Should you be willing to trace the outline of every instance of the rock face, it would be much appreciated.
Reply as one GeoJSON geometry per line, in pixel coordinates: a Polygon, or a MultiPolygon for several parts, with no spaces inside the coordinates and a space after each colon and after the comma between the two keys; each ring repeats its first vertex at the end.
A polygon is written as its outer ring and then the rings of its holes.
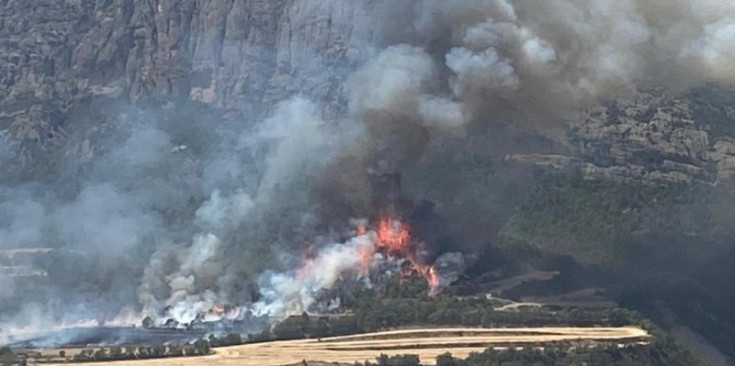
{"type": "Polygon", "coordinates": [[[559,155],[509,155],[506,160],[518,163],[560,169],[579,169],[585,177],[618,180],[636,180],[652,183],[697,181],[716,184],[735,177],[735,141],[717,126],[735,124],[735,115],[728,113],[730,107],[725,103],[703,105],[694,95],[680,98],[674,98],[661,91],[641,92],[628,99],[620,99],[588,109],[579,120],[570,122],[567,141],[578,154],[574,157],[559,155]],[[707,117],[702,111],[717,112],[707,117]]]}
{"type": "MultiPolygon", "coordinates": [[[[113,95],[132,100],[146,99],[191,100],[206,103],[242,120],[259,119],[277,102],[299,92],[320,103],[326,119],[344,114],[346,104],[341,86],[346,75],[370,55],[370,46],[380,42],[381,35],[373,26],[383,0],[351,2],[335,0],[5,0],[0,2],[0,135],[11,135],[15,140],[45,143],[61,138],[69,127],[67,113],[77,101],[92,95],[113,95]]],[[[569,142],[578,152],[578,157],[552,156],[511,156],[510,160],[556,168],[577,167],[587,176],[617,179],[637,179],[651,182],[696,180],[714,182],[735,177],[735,141],[713,132],[704,118],[712,115],[712,108],[719,109],[717,116],[727,123],[735,121],[735,110],[707,105],[703,117],[695,115],[700,106],[690,99],[676,99],[659,92],[647,92],[590,109],[584,117],[570,125],[569,142]]]]}
{"type": "MultiPolygon", "coordinates": [[[[298,91],[318,100],[339,99],[336,80],[364,56],[366,49],[361,49],[374,35],[366,18],[371,10],[369,1],[355,4],[337,0],[53,0],[42,1],[5,0],[0,3],[0,128],[18,139],[44,142],[56,138],[65,123],[65,114],[74,102],[89,95],[117,95],[134,100],[149,96],[200,101],[242,115],[257,117],[275,102],[298,91]]],[[[333,109],[324,111],[327,115],[340,113],[336,102],[333,109]]]]}

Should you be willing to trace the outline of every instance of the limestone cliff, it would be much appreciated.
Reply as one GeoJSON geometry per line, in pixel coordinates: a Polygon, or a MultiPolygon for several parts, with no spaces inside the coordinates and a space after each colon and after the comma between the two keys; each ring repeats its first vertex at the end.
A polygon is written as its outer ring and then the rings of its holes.
{"type": "Polygon", "coordinates": [[[661,91],[640,92],[631,97],[618,99],[590,108],[577,120],[570,121],[566,142],[576,153],[574,157],[559,155],[508,155],[507,160],[523,164],[529,164],[557,169],[579,169],[585,177],[618,180],[636,180],[650,183],[673,182],[693,182],[718,183],[735,177],[735,142],[728,128],[735,122],[735,115],[727,101],[703,95],[710,92],[723,97],[733,93],[725,90],[705,89],[676,97],[661,91]]]}
{"type": "MultiPolygon", "coordinates": [[[[277,1],[267,0],[54,0],[42,1],[8,0],[0,3],[0,128],[16,138],[43,142],[54,139],[66,123],[65,114],[75,102],[89,95],[117,95],[134,100],[148,96],[199,101],[237,113],[256,117],[275,101],[298,91],[320,101],[339,98],[337,82],[365,51],[358,47],[375,36],[370,26],[353,20],[362,18],[354,13],[370,11],[369,2],[354,4],[338,0],[277,1]]],[[[328,114],[339,113],[334,103],[334,110],[323,111],[328,114]]]]}
{"type": "MultiPolygon", "coordinates": [[[[76,102],[92,95],[112,95],[131,100],[152,99],[203,102],[242,120],[261,118],[274,103],[300,92],[321,103],[326,118],[341,115],[346,107],[342,83],[347,75],[370,56],[370,45],[380,44],[381,33],[368,20],[380,15],[380,0],[353,2],[334,0],[49,0],[40,1],[0,0],[0,135],[8,135],[16,141],[47,143],[59,139],[70,128],[67,113],[76,102]]],[[[566,144],[576,151],[575,156],[508,156],[509,160],[555,167],[577,167],[590,177],[658,181],[720,181],[735,175],[735,142],[711,124],[727,125],[735,120],[735,114],[727,101],[713,105],[691,96],[676,98],[654,91],[590,108],[583,118],[571,122],[566,144]]]]}

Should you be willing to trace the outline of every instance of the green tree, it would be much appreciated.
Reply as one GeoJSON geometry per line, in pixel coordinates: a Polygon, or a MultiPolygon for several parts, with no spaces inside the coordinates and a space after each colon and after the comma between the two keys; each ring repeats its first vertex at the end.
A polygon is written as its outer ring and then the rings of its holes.
{"type": "Polygon", "coordinates": [[[4,347],[0,348],[0,362],[4,366],[8,366],[12,365],[17,362],[17,358],[16,356],[9,347],[4,347]]]}
{"type": "Polygon", "coordinates": [[[225,338],[224,346],[225,345],[238,345],[243,343],[241,337],[242,336],[238,333],[229,333],[225,338]]]}
{"type": "Polygon", "coordinates": [[[202,339],[195,341],[194,345],[199,355],[205,355],[209,354],[211,349],[210,344],[207,340],[202,339]]]}
{"type": "Polygon", "coordinates": [[[454,359],[450,352],[445,353],[437,356],[436,359],[436,366],[457,366],[457,364],[454,359]]]}
{"type": "Polygon", "coordinates": [[[390,356],[383,354],[376,358],[379,366],[420,366],[420,360],[418,356],[410,354],[390,356]]]}

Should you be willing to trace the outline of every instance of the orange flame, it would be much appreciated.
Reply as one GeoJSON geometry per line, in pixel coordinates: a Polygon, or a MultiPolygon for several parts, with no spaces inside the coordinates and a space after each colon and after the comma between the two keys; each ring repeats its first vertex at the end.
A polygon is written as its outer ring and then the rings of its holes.
{"type": "Polygon", "coordinates": [[[223,314],[224,314],[225,310],[224,306],[220,304],[214,304],[210,310],[211,313],[215,315],[220,316],[223,314]]]}
{"type": "Polygon", "coordinates": [[[408,267],[404,268],[403,275],[408,277],[414,272],[419,274],[426,279],[430,287],[430,296],[434,296],[438,293],[439,283],[439,277],[433,266],[427,265],[422,265],[417,262],[411,244],[411,237],[409,227],[400,221],[389,217],[383,217],[379,219],[377,230],[378,241],[377,245],[387,251],[386,255],[393,256],[397,256],[408,261],[408,267]]]}
{"type": "Polygon", "coordinates": [[[425,276],[428,282],[430,289],[429,296],[435,296],[438,292],[440,283],[440,279],[434,267],[432,266],[431,266],[426,276],[425,276]]]}
{"type": "Polygon", "coordinates": [[[397,220],[388,217],[386,218],[380,218],[378,225],[378,245],[382,247],[386,247],[390,250],[398,252],[404,252],[408,249],[406,247],[409,242],[410,236],[408,226],[397,220]]]}
{"type": "Polygon", "coordinates": [[[305,278],[310,272],[315,265],[313,259],[309,258],[305,258],[303,261],[302,266],[297,270],[296,275],[297,278],[305,278]]]}
{"type": "Polygon", "coordinates": [[[373,257],[374,251],[363,248],[360,249],[358,254],[359,256],[359,264],[360,270],[363,276],[369,276],[370,268],[373,257]]]}
{"type": "Polygon", "coordinates": [[[361,224],[358,225],[357,231],[357,235],[360,236],[365,235],[367,231],[365,225],[361,223],[361,224]]]}

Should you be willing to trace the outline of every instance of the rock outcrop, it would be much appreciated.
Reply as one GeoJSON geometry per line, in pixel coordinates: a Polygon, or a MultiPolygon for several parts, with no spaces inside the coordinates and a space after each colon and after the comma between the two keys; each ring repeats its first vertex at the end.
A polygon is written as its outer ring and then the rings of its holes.
{"type": "Polygon", "coordinates": [[[618,99],[605,104],[589,108],[579,120],[569,122],[568,142],[576,153],[575,157],[559,155],[509,155],[506,160],[518,163],[561,169],[578,169],[585,177],[618,180],[636,180],[650,183],[671,182],[689,182],[696,181],[715,184],[735,177],[735,141],[726,133],[721,133],[713,123],[724,124],[735,124],[735,118],[727,113],[728,105],[709,105],[705,108],[720,110],[720,121],[710,120],[700,112],[703,107],[694,96],[676,98],[659,91],[641,92],[628,99],[618,99]]]}
{"type": "MultiPolygon", "coordinates": [[[[362,48],[375,34],[369,22],[359,22],[371,11],[370,2],[350,3],[339,0],[272,1],[268,0],[53,0],[41,1],[9,0],[0,2],[0,128],[18,139],[44,142],[56,138],[66,122],[66,113],[75,102],[89,95],[117,95],[134,100],[150,96],[204,102],[242,116],[258,117],[277,101],[299,92],[321,101],[338,100],[338,82],[365,54],[362,48]]],[[[340,113],[338,103],[326,103],[328,116],[340,113]]]]}
{"type": "MultiPolygon", "coordinates": [[[[0,137],[9,135],[16,141],[47,143],[64,137],[69,125],[67,113],[79,100],[96,95],[112,95],[131,100],[192,100],[208,104],[244,121],[261,119],[276,102],[298,93],[320,102],[324,116],[330,118],[343,114],[347,105],[342,88],[345,77],[370,55],[370,46],[380,42],[382,36],[370,20],[378,16],[380,0],[353,2],[334,0],[49,0],[42,1],[0,0],[0,137]]],[[[714,107],[727,124],[735,121],[735,109],[725,103],[719,106],[703,105],[694,99],[670,97],[661,92],[647,92],[589,109],[584,117],[571,123],[568,142],[578,153],[575,157],[531,155],[509,156],[509,160],[557,168],[578,167],[586,176],[615,179],[633,179],[647,181],[693,181],[717,182],[735,177],[735,141],[726,136],[735,136],[735,129],[725,134],[714,133],[707,119],[714,107]],[[707,112],[697,117],[697,108],[707,112]]]]}

